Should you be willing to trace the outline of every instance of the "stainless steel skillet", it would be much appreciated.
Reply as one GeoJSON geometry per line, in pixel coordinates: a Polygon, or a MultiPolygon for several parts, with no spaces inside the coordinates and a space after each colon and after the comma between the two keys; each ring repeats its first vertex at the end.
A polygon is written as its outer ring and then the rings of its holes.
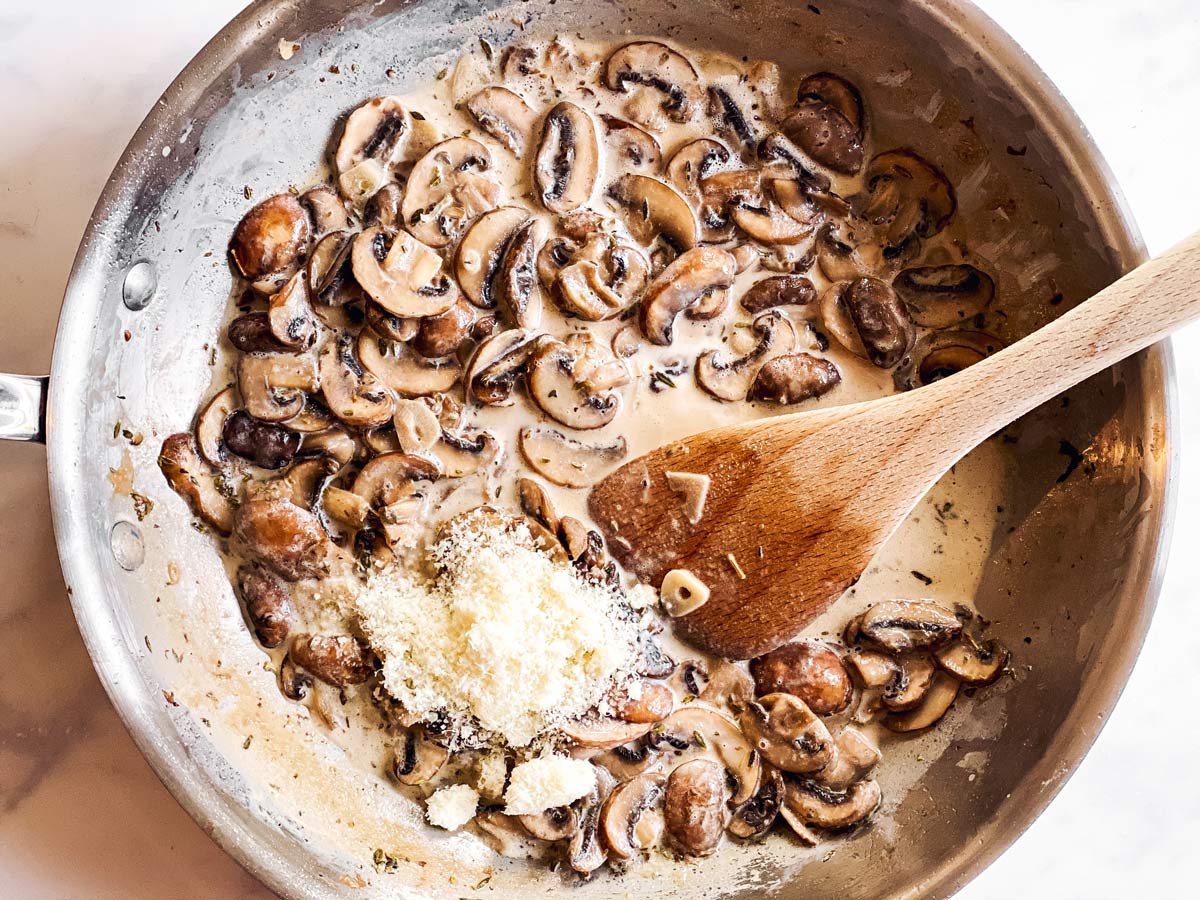
{"type": "MultiPolygon", "coordinates": [[[[287,896],[472,896],[486,859],[461,841],[422,841],[384,786],[351,775],[319,733],[287,718],[247,640],[214,553],[160,483],[154,457],[161,436],[185,424],[208,382],[208,350],[224,312],[229,278],[221,253],[249,185],[261,196],[305,178],[324,149],[330,122],[361,98],[425,80],[480,34],[499,47],[516,33],[564,30],[614,36],[631,30],[778,60],[790,69],[833,68],[855,76],[882,126],[889,108],[924,117],[919,139],[959,185],[977,185],[978,213],[998,207],[1025,228],[1029,240],[996,245],[995,265],[1019,274],[1001,288],[1028,296],[1029,307],[1051,315],[1049,276],[1069,304],[1141,259],[1141,245],[1103,164],[1077,121],[1027,58],[974,8],[953,2],[880,2],[744,3],[590,2],[353,4],[319,1],[257,3],[215,38],[166,94],[130,145],[95,210],[67,289],[44,421],[39,414],[45,382],[0,381],[0,428],[47,439],[58,546],[80,626],[106,687],[138,743],[172,791],[222,845],[273,888],[287,896]],[[127,452],[134,487],[157,501],[152,515],[138,523],[127,492],[114,493],[108,470],[122,471],[127,452]],[[370,858],[374,846],[412,851],[396,875],[377,875],[370,858]],[[281,59],[280,40],[302,44],[295,58],[281,59]],[[148,436],[138,448],[118,435],[125,429],[148,436]]],[[[955,750],[937,763],[881,829],[850,839],[827,864],[785,846],[624,884],[601,879],[583,894],[760,895],[782,881],[781,897],[925,897],[948,896],[1018,835],[1081,759],[1119,693],[1148,625],[1165,551],[1173,477],[1170,369],[1166,348],[1158,348],[1091,382],[1067,407],[1043,410],[1024,429],[1005,497],[1018,530],[995,536],[993,560],[976,596],[1027,669],[1018,684],[955,734],[955,750]],[[1058,483],[1061,440],[1087,452],[1090,474],[1058,483]],[[957,763],[986,753],[977,777],[957,763]]],[[[555,892],[563,882],[545,875],[529,881],[516,867],[497,872],[488,886],[503,897],[555,892]]]]}

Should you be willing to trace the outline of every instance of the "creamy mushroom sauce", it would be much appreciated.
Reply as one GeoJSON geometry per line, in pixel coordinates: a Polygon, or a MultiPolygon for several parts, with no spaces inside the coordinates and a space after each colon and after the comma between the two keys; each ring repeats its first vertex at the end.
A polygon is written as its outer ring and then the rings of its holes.
{"type": "MultiPolygon", "coordinates": [[[[412,723],[386,696],[353,617],[353,596],[366,571],[413,563],[438,524],[485,503],[510,516],[544,513],[524,479],[541,487],[557,521],[573,516],[580,530],[558,529],[569,553],[589,528],[585,488],[624,461],[688,434],[750,418],[877,397],[943,376],[998,348],[987,330],[992,283],[954,231],[952,188],[931,163],[876,143],[855,88],[833,76],[794,77],[766,64],[656,45],[555,40],[465,56],[420,92],[363,104],[340,133],[329,188],[262,201],[239,225],[230,254],[247,287],[229,335],[236,357],[190,434],[169,437],[159,460],[168,479],[210,529],[236,537],[225,548],[250,621],[288,696],[308,705],[353,760],[371,768],[387,746],[400,789],[422,798],[449,784],[479,784],[488,766],[529,757],[531,748],[459,747],[452,722],[412,723]],[[599,405],[557,402],[593,374],[579,371],[541,393],[528,361],[494,384],[478,381],[491,349],[517,347],[516,324],[552,366],[568,347],[540,337],[588,336],[602,362],[599,405]],[[601,322],[570,315],[554,270],[576,260],[590,230],[603,235],[592,247],[625,298],[600,290],[584,299],[625,305],[601,322]],[[709,240],[683,253],[678,222],[660,211],[683,197],[696,166],[733,192],[717,202],[695,190],[686,198],[709,240]],[[396,374],[394,360],[418,360],[447,338],[417,317],[440,312],[460,289],[476,300],[487,287],[501,300],[493,310],[460,302],[444,360],[396,374]],[[460,231],[412,214],[445,189],[458,168],[460,231]],[[527,428],[549,430],[594,448],[547,468],[555,448],[521,446],[527,428]],[[482,283],[474,247],[498,249],[517,269],[482,283]],[[410,449],[403,475],[362,476],[368,458],[410,449]],[[413,309],[403,318],[381,316],[359,287],[413,309]],[[697,90],[652,84],[695,68],[697,90]],[[581,172],[589,127],[597,138],[596,172],[581,172]],[[567,231],[575,244],[551,266],[548,245],[567,231]],[[673,294],[678,315],[651,313],[648,299],[673,294]],[[769,282],[800,303],[761,298],[770,278],[808,279],[769,282]],[[730,384],[728,363],[743,356],[747,369],[730,384]],[[681,186],[683,193],[628,178],[631,174],[681,186]],[[749,239],[769,227],[789,243],[749,239]],[[456,437],[483,449],[453,452],[456,437]],[[435,278],[441,264],[462,286],[435,278]]],[[[616,750],[597,731],[629,725],[609,720],[538,742],[606,769],[593,795],[542,816],[506,817],[488,790],[470,828],[502,854],[561,861],[585,877],[607,862],[617,869],[655,849],[700,857],[726,840],[759,839],[774,825],[810,845],[867,822],[881,802],[871,771],[895,734],[931,728],[952,703],[1003,674],[1008,651],[988,641],[968,602],[996,519],[1001,458],[986,446],[941,482],[848,596],[794,643],[748,665],[712,659],[673,638],[668,615],[651,610],[646,631],[673,662],[646,676],[647,696],[669,701],[616,750]],[[917,599],[932,574],[938,602],[917,599]],[[946,537],[950,520],[965,524],[956,538],[946,537]]],[[[601,550],[588,576],[635,589],[601,550]]]]}

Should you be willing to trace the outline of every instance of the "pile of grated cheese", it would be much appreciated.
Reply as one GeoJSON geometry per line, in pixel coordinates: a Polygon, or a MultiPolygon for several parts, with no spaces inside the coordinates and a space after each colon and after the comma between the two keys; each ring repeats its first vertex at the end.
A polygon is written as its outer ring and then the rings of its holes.
{"type": "Polygon", "coordinates": [[[495,515],[473,514],[457,522],[428,552],[436,575],[429,580],[400,566],[372,575],[353,600],[365,635],[380,658],[385,689],[412,715],[430,719],[445,711],[463,723],[474,722],[483,733],[475,738],[519,747],[602,704],[614,685],[625,685],[634,675],[637,659],[637,623],[617,592],[584,579],[571,567],[557,563],[537,549],[525,524],[499,522],[495,515]]]}

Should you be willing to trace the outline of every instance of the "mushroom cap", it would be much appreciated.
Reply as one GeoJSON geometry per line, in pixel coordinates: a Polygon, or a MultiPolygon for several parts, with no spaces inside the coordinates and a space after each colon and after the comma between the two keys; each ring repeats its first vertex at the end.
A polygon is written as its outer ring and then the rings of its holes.
{"type": "Polygon", "coordinates": [[[834,362],[805,353],[793,353],[770,360],[759,370],[749,390],[750,398],[786,405],[795,404],[827,394],[841,383],[841,373],[834,362]]]}
{"type": "Polygon", "coordinates": [[[785,306],[808,306],[816,297],[816,290],[811,280],[804,276],[791,274],[772,276],[759,281],[750,287],[742,297],[740,302],[743,308],[752,313],[758,313],[767,309],[785,306]]]}
{"type": "Polygon", "coordinates": [[[759,837],[767,833],[776,820],[785,797],[785,786],[783,776],[778,770],[771,769],[764,777],[756,795],[738,806],[733,812],[728,828],[731,834],[744,839],[759,837]]]}
{"type": "Polygon", "coordinates": [[[321,384],[317,364],[309,354],[276,353],[254,353],[241,355],[237,365],[237,377],[239,390],[245,409],[258,420],[273,422],[287,421],[299,414],[305,406],[305,391],[315,391],[321,384]]]}
{"type": "Polygon", "coordinates": [[[606,800],[601,810],[601,825],[605,843],[611,853],[621,859],[630,859],[656,842],[662,827],[661,811],[657,809],[663,798],[663,776],[658,773],[647,773],[638,776],[616,787],[606,800]],[[643,821],[657,820],[657,827],[645,828],[643,821]]]}
{"type": "Polygon", "coordinates": [[[727,779],[733,786],[731,803],[739,804],[750,798],[757,791],[761,776],[761,767],[759,756],[748,736],[732,719],[701,704],[692,703],[678,708],[655,728],[647,738],[647,744],[653,748],[668,747],[678,751],[693,748],[713,751],[728,771],[727,779]]]}
{"type": "Polygon", "coordinates": [[[351,257],[354,276],[368,296],[388,312],[397,316],[409,318],[437,315],[449,309],[456,301],[458,292],[443,270],[443,261],[436,251],[403,231],[394,231],[375,225],[355,237],[351,257]]]}
{"type": "Polygon", "coordinates": [[[237,585],[249,620],[260,643],[267,649],[277,648],[286,641],[296,620],[295,613],[288,590],[280,581],[256,566],[244,565],[237,572],[237,585]]]}
{"type": "Polygon", "coordinates": [[[842,295],[842,300],[871,362],[880,368],[891,368],[899,364],[915,342],[915,332],[912,322],[892,287],[880,279],[867,276],[851,281],[842,295]]]}
{"type": "Polygon", "coordinates": [[[364,366],[355,350],[355,339],[349,332],[341,332],[335,340],[328,342],[319,354],[319,368],[321,376],[321,388],[330,411],[342,421],[353,426],[375,426],[389,421],[394,413],[395,398],[384,382],[364,366]]]}
{"type": "Polygon", "coordinates": [[[995,285],[992,277],[973,266],[960,264],[956,265],[924,266],[906,269],[899,273],[893,281],[893,288],[903,301],[915,324],[931,328],[947,328],[962,324],[979,314],[989,305],[995,294],[995,285]]]}
{"type": "Polygon", "coordinates": [[[750,743],[766,761],[785,772],[802,773],[818,772],[832,760],[834,752],[833,740],[825,724],[802,699],[791,694],[780,692],[766,695],[749,704],[739,720],[743,732],[750,743]]]}
{"type": "Polygon", "coordinates": [[[483,214],[466,231],[456,251],[455,270],[460,288],[470,302],[479,308],[490,309],[494,307],[493,285],[503,257],[516,229],[529,218],[529,213],[525,208],[514,206],[502,206],[483,214]]]}
{"type": "Polygon", "coordinates": [[[618,203],[631,234],[641,243],[648,244],[659,235],[680,253],[695,247],[699,239],[697,218],[687,200],[674,188],[659,179],[635,173],[627,173],[616,180],[608,189],[608,196],[618,203]]]}
{"type": "Polygon", "coordinates": [[[860,823],[873,813],[881,801],[881,790],[874,780],[859,781],[844,791],[833,790],[809,779],[787,779],[786,785],[785,807],[803,823],[830,830],[841,830],[860,823]]]}
{"type": "Polygon", "coordinates": [[[960,682],[974,686],[986,685],[996,680],[1008,665],[1009,653],[998,641],[993,640],[982,643],[966,635],[940,648],[934,654],[938,666],[960,682]]]}
{"type": "Polygon", "coordinates": [[[780,692],[799,697],[815,714],[824,715],[840,712],[848,706],[853,696],[853,685],[838,653],[822,642],[802,640],[780,646],[767,654],[751,661],[750,667],[759,695],[767,695],[780,692]]]}
{"type": "Polygon", "coordinates": [[[519,375],[524,372],[530,355],[546,338],[518,328],[498,332],[482,341],[466,366],[464,378],[466,401],[492,405],[507,405],[512,403],[511,395],[519,375]]]}
{"type": "MultiPolygon", "coordinates": [[[[589,321],[600,321],[618,316],[638,299],[649,280],[650,263],[637,248],[621,243],[617,237],[598,232],[591,236],[570,255],[570,261],[558,270],[553,282],[554,296],[558,304],[567,314],[589,321]]],[[[539,269],[546,269],[540,254],[539,269]]]]}
{"type": "Polygon", "coordinates": [[[228,460],[223,443],[223,433],[226,421],[240,405],[240,398],[235,387],[230,386],[224,389],[213,396],[198,415],[194,430],[196,447],[204,461],[219,468],[227,464],[228,460]]]}
{"type": "Polygon", "coordinates": [[[522,159],[531,137],[537,116],[523,98],[508,88],[489,85],[475,94],[466,103],[466,108],[482,129],[518,158],[522,159]]]}
{"type": "Polygon", "coordinates": [[[499,441],[491,431],[480,431],[467,434],[460,434],[443,431],[439,442],[434,445],[431,451],[440,464],[445,477],[458,478],[478,473],[496,462],[501,457],[501,446],[499,441]]]}
{"type": "Polygon", "coordinates": [[[662,110],[674,121],[685,122],[691,119],[698,105],[701,94],[699,75],[690,61],[681,53],[660,42],[652,41],[635,41],[621,47],[611,54],[606,63],[604,77],[606,85],[614,91],[626,92],[633,86],[647,86],[663,93],[662,110]]]}
{"type": "Polygon", "coordinates": [[[339,175],[344,174],[366,159],[374,160],[388,169],[400,160],[412,131],[412,117],[405,107],[402,98],[385,96],[373,98],[364,102],[348,116],[334,158],[335,166],[339,175]]]}
{"type": "Polygon", "coordinates": [[[726,289],[731,285],[736,274],[736,261],[726,250],[710,247],[697,247],[682,254],[668,266],[651,282],[642,299],[640,323],[644,334],[653,343],[666,347],[672,342],[674,321],[678,313],[700,302],[708,292],[726,289]]]}
{"type": "Polygon", "coordinates": [[[901,658],[894,674],[885,687],[882,698],[884,705],[891,711],[905,711],[915,707],[921,703],[931,686],[936,669],[933,659],[925,654],[908,654],[901,658]]]}
{"type": "Polygon", "coordinates": [[[180,497],[185,501],[196,516],[223,535],[229,534],[233,528],[235,508],[232,493],[228,497],[221,489],[197,453],[192,436],[187,433],[179,433],[170,436],[164,440],[158,459],[158,464],[166,480],[180,497]]]}
{"type": "Polygon", "coordinates": [[[683,852],[692,856],[706,855],[717,849],[724,831],[727,817],[725,775],[723,767],[709,759],[694,759],[674,769],[668,779],[664,796],[664,815],[666,831],[674,845],[683,852]]]}
{"type": "Polygon", "coordinates": [[[420,356],[428,358],[442,358],[454,355],[470,338],[475,319],[473,308],[460,296],[451,308],[440,314],[421,318],[417,333],[408,344],[420,356]]]}
{"type": "Polygon", "coordinates": [[[923,238],[932,237],[943,229],[956,210],[957,202],[953,186],[941,171],[912,150],[900,149],[882,153],[873,158],[864,176],[870,199],[862,215],[865,220],[875,227],[886,247],[899,248],[914,237],[923,238]]]}
{"type": "Polygon", "coordinates": [[[545,117],[539,148],[534,162],[533,177],[540,201],[549,210],[560,214],[569,212],[586,204],[592,195],[599,169],[600,154],[595,125],[590,115],[580,107],[568,101],[562,101],[552,108],[545,117]]]}
{"type": "Polygon", "coordinates": [[[347,634],[331,635],[298,634],[294,637],[289,648],[289,660],[329,684],[342,688],[365,682],[374,672],[374,664],[370,651],[356,638],[347,634]]]}
{"type": "Polygon", "coordinates": [[[854,624],[858,635],[893,653],[902,653],[939,647],[958,636],[962,630],[962,624],[954,613],[930,601],[910,600],[891,600],[873,604],[854,624]]]}
{"type": "Polygon", "coordinates": [[[244,545],[251,557],[255,558],[286,580],[291,581],[320,576],[326,573],[333,548],[316,516],[288,500],[267,497],[248,499],[239,506],[234,517],[233,535],[244,545]]]}
{"type": "Polygon", "coordinates": [[[859,173],[864,161],[864,120],[862,99],[857,89],[847,81],[829,73],[819,73],[805,79],[800,86],[797,104],[781,126],[782,132],[817,163],[844,175],[853,175],[859,173]]]}
{"type": "Polygon", "coordinates": [[[230,255],[241,274],[252,281],[287,270],[297,261],[306,249],[312,231],[307,213],[296,198],[290,194],[284,193],[267,198],[248,211],[236,227],[230,242],[230,255]]]}
{"type": "Polygon", "coordinates": [[[509,324],[522,329],[536,329],[540,323],[542,312],[542,300],[537,275],[538,247],[541,241],[543,225],[539,219],[529,219],[515,229],[504,253],[493,282],[493,294],[498,311],[509,324]]]}
{"type": "Polygon", "coordinates": [[[347,231],[350,227],[349,213],[342,199],[335,190],[327,185],[320,185],[310,189],[299,196],[299,201],[309,214],[313,237],[318,239],[336,231],[347,231]]]}
{"type": "Polygon", "coordinates": [[[432,738],[425,727],[417,725],[402,729],[393,748],[392,774],[401,784],[410,785],[426,784],[434,778],[447,762],[450,754],[446,747],[432,738]]]}
{"type": "Polygon", "coordinates": [[[222,443],[229,451],[259,467],[272,470],[282,468],[290,464],[300,449],[302,435],[279,424],[258,421],[243,410],[237,410],[224,421],[222,433],[222,443]]]}
{"type": "Polygon", "coordinates": [[[927,729],[935,724],[946,714],[957,698],[961,685],[960,681],[940,669],[935,674],[919,705],[909,711],[893,713],[884,718],[883,723],[890,730],[900,733],[910,733],[927,729]]]}
{"type": "Polygon", "coordinates": [[[306,350],[315,342],[319,327],[310,302],[309,288],[306,271],[297,271],[278,293],[272,296],[268,312],[268,323],[272,334],[279,343],[291,350],[306,350]]]}
{"type": "Polygon", "coordinates": [[[601,119],[604,126],[606,143],[612,151],[616,169],[639,171],[649,174],[655,174],[660,170],[662,162],[661,146],[656,138],[640,127],[628,121],[605,114],[601,119]]]}

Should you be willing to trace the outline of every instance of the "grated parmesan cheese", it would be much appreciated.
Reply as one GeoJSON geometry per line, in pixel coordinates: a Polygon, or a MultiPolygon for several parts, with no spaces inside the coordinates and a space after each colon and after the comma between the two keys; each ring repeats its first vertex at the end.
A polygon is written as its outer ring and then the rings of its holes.
{"type": "Polygon", "coordinates": [[[426,816],[431,825],[448,830],[457,830],[473,818],[477,810],[480,797],[478,793],[468,785],[458,784],[438,790],[426,799],[426,816]]]}
{"type": "Polygon", "coordinates": [[[384,687],[410,714],[427,720],[447,711],[464,725],[464,739],[523,746],[557,726],[600,705],[612,688],[633,678],[637,657],[637,624],[626,604],[614,590],[585,580],[571,567],[556,562],[536,549],[527,526],[484,510],[463,519],[432,547],[428,556],[438,576],[428,580],[399,566],[372,576],[354,599],[364,633],[381,659],[384,687]]]}
{"type": "Polygon", "coordinates": [[[591,793],[596,787],[596,769],[590,762],[557,755],[549,755],[535,758],[513,768],[508,787],[504,795],[506,815],[536,814],[548,809],[565,806],[591,793]]]}

